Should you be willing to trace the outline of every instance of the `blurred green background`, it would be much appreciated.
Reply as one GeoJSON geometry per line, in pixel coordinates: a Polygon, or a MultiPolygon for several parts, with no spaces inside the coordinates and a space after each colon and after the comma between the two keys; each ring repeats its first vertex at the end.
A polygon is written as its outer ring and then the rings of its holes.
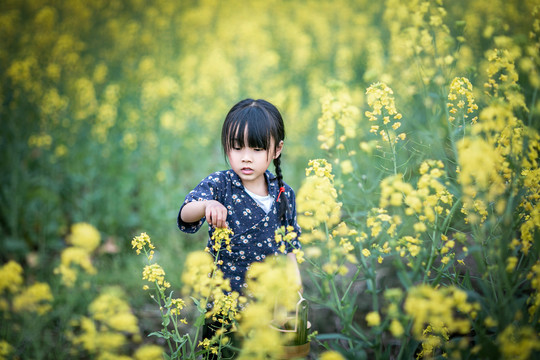
{"type": "MultiPolygon", "coordinates": [[[[133,256],[130,240],[145,230],[159,247],[158,259],[179,287],[179,273],[185,253],[205,246],[206,230],[189,237],[176,229],[176,214],[185,194],[209,173],[226,167],[219,140],[222,119],[233,104],[246,97],[267,99],[279,107],[285,120],[287,135],[282,164],[286,182],[296,189],[300,188],[308,160],[329,155],[321,146],[317,126],[321,111],[321,98],[329,91],[347,90],[348,102],[357,108],[357,141],[369,140],[369,124],[365,115],[365,88],[380,80],[393,88],[398,108],[403,115],[404,131],[418,139],[417,150],[427,157],[438,158],[446,151],[437,140],[446,136],[447,127],[441,118],[434,119],[433,105],[444,101],[451,78],[464,75],[473,83],[479,104],[488,99],[482,88],[486,80],[486,50],[503,46],[514,52],[520,88],[530,112],[527,125],[539,129],[537,92],[538,84],[538,0],[382,1],[354,0],[319,1],[115,0],[72,1],[66,0],[2,0],[0,7],[0,144],[1,150],[0,264],[15,259],[32,279],[53,283],[59,281],[52,271],[59,262],[72,223],[87,222],[100,231],[102,244],[92,259],[99,273],[92,278],[94,288],[120,284],[128,291],[131,304],[141,306],[146,300],[140,289],[141,260],[133,256]],[[412,9],[428,9],[420,15],[412,9]]],[[[370,177],[370,169],[361,169],[359,175],[376,185],[381,174],[370,177]]],[[[374,204],[379,197],[376,193],[361,202],[374,204]]],[[[73,306],[73,312],[84,310],[86,303],[73,306]]]]}

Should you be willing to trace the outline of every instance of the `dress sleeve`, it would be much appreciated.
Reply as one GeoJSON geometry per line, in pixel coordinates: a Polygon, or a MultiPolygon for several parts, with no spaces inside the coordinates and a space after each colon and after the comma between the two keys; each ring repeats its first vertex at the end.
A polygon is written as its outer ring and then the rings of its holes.
{"type": "Polygon", "coordinates": [[[183,208],[186,204],[194,201],[213,200],[218,200],[220,177],[216,174],[212,174],[204,179],[191,191],[187,194],[183,203],[180,208],[177,219],[178,228],[182,231],[188,233],[194,233],[199,230],[205,221],[205,216],[196,222],[189,223],[182,220],[180,215],[183,208]]]}

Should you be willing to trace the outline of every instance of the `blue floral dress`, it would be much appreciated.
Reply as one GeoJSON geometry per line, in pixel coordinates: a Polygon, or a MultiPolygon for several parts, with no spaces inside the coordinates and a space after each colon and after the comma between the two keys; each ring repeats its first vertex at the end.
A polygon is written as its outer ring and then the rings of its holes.
{"type": "MultiPolygon", "coordinates": [[[[189,233],[194,233],[199,230],[204,222],[205,218],[193,223],[186,223],[179,217],[184,205],[192,201],[215,200],[224,205],[228,209],[227,222],[234,235],[231,239],[231,253],[222,248],[219,254],[219,259],[223,261],[219,267],[230,281],[232,290],[242,293],[242,289],[246,287],[245,274],[254,261],[263,261],[267,256],[282,254],[279,248],[283,244],[278,244],[274,239],[276,229],[282,225],[294,227],[294,231],[300,236],[300,230],[296,220],[296,213],[295,194],[291,187],[285,184],[285,191],[281,196],[286,195],[288,202],[288,207],[286,215],[286,223],[282,223],[278,218],[279,204],[276,200],[267,214],[245,190],[240,179],[232,169],[216,172],[207,177],[187,195],[178,215],[177,223],[180,230],[189,233]]],[[[269,193],[275,200],[279,192],[279,186],[276,176],[266,170],[265,174],[269,193]]],[[[295,248],[300,248],[299,240],[293,239],[292,245],[286,244],[286,253],[290,252],[295,248]]],[[[209,227],[209,234],[208,247],[213,255],[213,242],[211,238],[215,227],[209,227]]]]}

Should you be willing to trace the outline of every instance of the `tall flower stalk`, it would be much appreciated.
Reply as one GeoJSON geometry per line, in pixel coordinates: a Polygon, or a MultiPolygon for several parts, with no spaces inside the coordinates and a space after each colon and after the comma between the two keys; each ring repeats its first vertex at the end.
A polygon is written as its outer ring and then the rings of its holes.
{"type": "Polygon", "coordinates": [[[396,108],[392,89],[383,83],[374,83],[366,90],[367,102],[372,111],[366,111],[365,114],[369,121],[376,123],[371,125],[370,132],[381,136],[383,143],[389,146],[391,153],[393,168],[393,174],[397,176],[398,170],[396,147],[396,143],[401,140],[402,141],[406,139],[406,135],[404,132],[398,133],[398,130],[401,126],[402,115],[398,112],[396,108]]]}
{"type": "MultiPolygon", "coordinates": [[[[189,325],[182,311],[186,306],[186,302],[181,298],[173,298],[173,291],[169,292],[170,284],[165,278],[165,272],[161,266],[153,261],[155,248],[147,234],[143,233],[133,238],[132,245],[138,255],[143,254],[148,262],[143,271],[143,279],[154,285],[154,294],[150,295],[159,307],[163,328],[159,331],[149,334],[165,339],[168,347],[168,357],[172,359],[196,359],[200,356],[209,356],[209,354],[220,354],[224,348],[231,347],[230,340],[231,333],[235,327],[241,304],[246,300],[236,292],[231,292],[229,281],[223,277],[223,273],[217,268],[220,251],[231,251],[230,238],[231,230],[225,229],[216,229],[212,238],[214,257],[207,253],[211,250],[191,252],[186,259],[182,276],[183,292],[190,296],[198,312],[193,324],[194,334],[190,334],[184,327],[180,329],[180,324],[189,325]],[[220,323],[221,327],[213,338],[204,338],[197,343],[202,327],[207,319],[220,323]]],[[[144,285],[143,290],[150,290],[150,286],[144,285]]]]}

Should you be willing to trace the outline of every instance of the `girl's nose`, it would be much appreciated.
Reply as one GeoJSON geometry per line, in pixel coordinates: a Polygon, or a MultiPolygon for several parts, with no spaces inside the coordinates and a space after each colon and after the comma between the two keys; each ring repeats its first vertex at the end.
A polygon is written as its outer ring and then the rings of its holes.
{"type": "Polygon", "coordinates": [[[246,148],[244,148],[244,151],[242,153],[242,162],[252,162],[249,150],[246,148]]]}

